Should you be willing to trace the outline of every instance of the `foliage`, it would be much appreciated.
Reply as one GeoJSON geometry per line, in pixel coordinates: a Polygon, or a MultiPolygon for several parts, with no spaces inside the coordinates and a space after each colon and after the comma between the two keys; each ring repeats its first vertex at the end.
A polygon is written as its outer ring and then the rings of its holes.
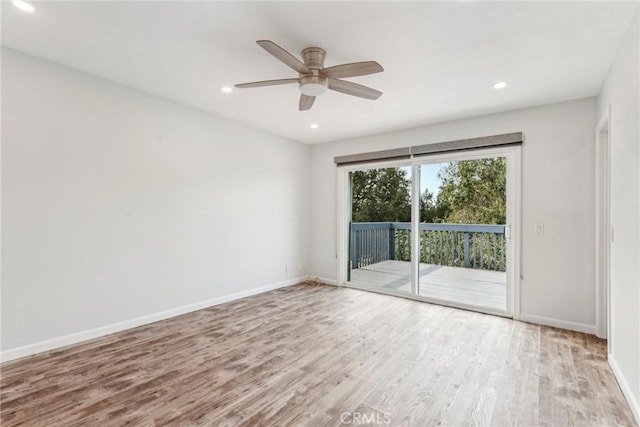
{"type": "MultiPolygon", "coordinates": [[[[506,223],[506,162],[503,157],[445,163],[438,174],[441,181],[440,191],[436,197],[426,188],[420,196],[420,221],[431,223],[502,224],[506,223]]],[[[353,172],[352,177],[352,222],[411,222],[411,183],[405,170],[398,168],[382,168],[353,172]]]]}
{"type": "Polygon", "coordinates": [[[446,211],[445,222],[452,223],[481,224],[506,224],[506,160],[502,157],[447,163],[438,174],[442,182],[436,205],[446,211]]]}
{"type": "Polygon", "coordinates": [[[438,201],[438,199],[427,189],[425,189],[420,196],[420,222],[433,223],[443,223],[447,217],[448,213],[447,207],[438,201]]]}
{"type": "Polygon", "coordinates": [[[352,222],[411,222],[411,184],[405,170],[393,168],[383,168],[381,169],[371,169],[363,171],[357,171],[352,174],[352,222]]]}

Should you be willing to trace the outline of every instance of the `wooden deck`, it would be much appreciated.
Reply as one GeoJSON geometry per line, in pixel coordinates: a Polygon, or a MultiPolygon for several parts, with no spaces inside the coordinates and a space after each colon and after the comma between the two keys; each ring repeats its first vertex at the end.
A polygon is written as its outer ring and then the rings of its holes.
{"type": "MultiPolygon", "coordinates": [[[[452,302],[467,304],[498,310],[506,311],[506,273],[502,272],[481,270],[425,264],[420,263],[420,295],[452,302]]],[[[351,271],[351,283],[358,286],[379,287],[409,293],[411,288],[410,269],[410,262],[391,260],[393,261],[384,261],[351,271]]]]}

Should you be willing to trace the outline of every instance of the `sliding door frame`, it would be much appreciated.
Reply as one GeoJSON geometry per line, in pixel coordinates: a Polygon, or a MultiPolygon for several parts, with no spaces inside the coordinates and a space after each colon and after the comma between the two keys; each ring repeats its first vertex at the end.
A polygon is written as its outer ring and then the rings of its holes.
{"type": "Polygon", "coordinates": [[[408,159],[384,161],[338,166],[337,175],[337,285],[370,291],[474,311],[519,319],[520,315],[521,247],[522,198],[521,165],[521,145],[508,145],[504,146],[419,156],[408,159]],[[489,157],[505,157],[507,161],[506,179],[507,183],[507,198],[506,205],[509,234],[507,241],[506,265],[507,277],[506,301],[507,307],[506,312],[484,308],[478,306],[452,302],[418,295],[419,279],[418,275],[419,265],[419,244],[413,243],[411,249],[411,294],[391,290],[354,285],[347,281],[349,245],[349,226],[351,219],[351,202],[350,173],[359,170],[392,167],[411,167],[412,210],[411,229],[412,242],[419,242],[419,203],[415,203],[420,194],[420,166],[424,164],[480,159],[489,157]]]}

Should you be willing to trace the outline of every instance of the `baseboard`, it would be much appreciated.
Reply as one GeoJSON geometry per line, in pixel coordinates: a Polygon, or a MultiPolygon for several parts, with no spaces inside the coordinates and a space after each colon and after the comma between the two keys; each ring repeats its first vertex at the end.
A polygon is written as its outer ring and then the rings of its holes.
{"type": "Polygon", "coordinates": [[[608,361],[613,373],[632,412],[633,413],[637,423],[640,425],[640,401],[634,396],[630,387],[620,369],[614,356],[610,353],[608,356],[608,361]]]}
{"type": "Polygon", "coordinates": [[[322,277],[314,276],[310,276],[311,280],[316,279],[322,283],[329,285],[336,286],[337,286],[337,282],[336,280],[322,277]]]}
{"type": "Polygon", "coordinates": [[[518,320],[525,322],[537,324],[559,328],[569,330],[591,334],[595,335],[596,330],[595,325],[591,325],[546,317],[522,313],[521,312],[518,320]]]}
{"type": "Polygon", "coordinates": [[[309,275],[296,278],[259,287],[179,307],[100,327],[63,336],[7,350],[0,352],[0,363],[56,349],[125,330],[206,308],[281,288],[294,285],[307,280],[309,275]]]}

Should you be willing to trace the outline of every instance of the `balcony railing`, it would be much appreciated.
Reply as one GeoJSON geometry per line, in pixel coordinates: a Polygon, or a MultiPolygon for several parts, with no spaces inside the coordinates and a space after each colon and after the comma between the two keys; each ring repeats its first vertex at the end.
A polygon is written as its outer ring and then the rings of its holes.
{"type": "MultiPolygon", "coordinates": [[[[420,263],[498,271],[505,271],[506,264],[505,253],[504,225],[463,224],[419,223],[420,244],[420,263]]],[[[400,222],[351,223],[350,260],[351,268],[354,269],[389,260],[410,261],[411,245],[411,224],[400,222]]]]}

